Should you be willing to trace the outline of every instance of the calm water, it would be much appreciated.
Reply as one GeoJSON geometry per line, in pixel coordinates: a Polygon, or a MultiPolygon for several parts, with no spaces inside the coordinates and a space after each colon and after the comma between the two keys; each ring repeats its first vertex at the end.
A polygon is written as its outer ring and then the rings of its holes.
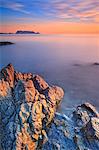
{"type": "Polygon", "coordinates": [[[95,105],[99,110],[99,66],[93,66],[92,63],[97,62],[99,62],[99,35],[7,35],[2,35],[4,36],[0,36],[0,41],[9,40],[7,41],[15,42],[15,44],[13,45],[4,46],[0,47],[0,69],[5,66],[9,63],[11,62],[18,71],[29,72],[37,73],[38,74],[42,75],[45,79],[47,81],[51,84],[55,84],[60,86],[63,87],[64,91],[65,91],[65,95],[61,105],[59,109],[60,111],[65,112],[65,111],[67,107],[71,108],[77,105],[86,101],[88,101],[95,105]]]}

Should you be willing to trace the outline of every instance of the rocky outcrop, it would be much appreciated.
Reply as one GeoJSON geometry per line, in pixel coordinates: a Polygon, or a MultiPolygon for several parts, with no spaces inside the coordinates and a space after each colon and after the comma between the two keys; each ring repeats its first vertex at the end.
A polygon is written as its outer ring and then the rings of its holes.
{"type": "Polygon", "coordinates": [[[97,62],[96,62],[91,65],[98,66],[99,66],[99,63],[97,62]]]}
{"type": "Polygon", "coordinates": [[[88,103],[86,103],[77,107],[74,112],[70,112],[68,116],[57,113],[56,112],[55,117],[49,129],[47,130],[48,140],[44,145],[43,143],[43,150],[98,150],[99,148],[99,114],[95,108],[95,107],[88,103]]]}
{"type": "Polygon", "coordinates": [[[14,86],[14,69],[12,65],[10,63],[9,65],[1,70],[0,75],[0,79],[8,82],[9,86],[13,88],[14,86]]]}
{"type": "MultiPolygon", "coordinates": [[[[14,43],[7,41],[0,41],[0,46],[9,45],[15,44],[14,43]]],[[[4,34],[5,34],[5,33],[4,32],[4,34]]]]}
{"type": "Polygon", "coordinates": [[[48,126],[51,122],[54,116],[56,109],[57,106],[63,97],[64,93],[62,89],[56,86],[49,86],[43,79],[43,78],[37,75],[34,75],[30,73],[22,73],[15,71],[13,66],[10,63],[9,65],[1,70],[0,75],[0,150],[16,150],[14,149],[21,150],[30,150],[39,149],[42,143],[47,140],[47,137],[46,130],[48,126]]]}
{"type": "Polygon", "coordinates": [[[60,87],[54,86],[50,86],[45,82],[43,78],[38,75],[34,75],[30,73],[23,73],[15,71],[13,66],[10,64],[1,70],[0,75],[0,150],[36,150],[34,149],[41,150],[39,149],[46,150],[99,150],[99,114],[93,105],[87,103],[80,105],[74,110],[67,112],[68,115],[64,114],[57,113],[56,110],[57,107],[63,97],[64,93],[60,87]]]}

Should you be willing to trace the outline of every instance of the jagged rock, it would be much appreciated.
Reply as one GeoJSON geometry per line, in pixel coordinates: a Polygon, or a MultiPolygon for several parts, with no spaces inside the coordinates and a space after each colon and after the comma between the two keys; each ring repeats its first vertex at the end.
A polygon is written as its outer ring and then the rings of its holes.
{"type": "Polygon", "coordinates": [[[44,79],[37,75],[35,77],[33,74],[29,73],[19,73],[15,71],[13,66],[10,63],[8,66],[1,70],[0,75],[0,149],[7,150],[16,150],[14,149],[21,150],[26,150],[24,149],[32,150],[39,149],[42,143],[46,142],[48,140],[47,138],[46,129],[51,122],[54,116],[58,102],[60,102],[64,94],[63,90],[61,88],[57,87],[52,87],[47,84],[44,80],[44,79]]]}
{"type": "Polygon", "coordinates": [[[19,80],[25,80],[25,81],[34,77],[33,76],[31,73],[27,73],[15,72],[15,78],[16,82],[19,80]]]}
{"type": "Polygon", "coordinates": [[[64,93],[60,87],[54,86],[50,86],[45,82],[43,78],[37,75],[34,75],[30,73],[20,73],[16,72],[11,64],[1,70],[0,75],[0,150],[33,150],[37,149],[48,150],[77,150],[75,149],[84,150],[99,150],[99,114],[95,107],[88,103],[83,104],[77,107],[74,112],[70,111],[69,116],[63,114],[55,113],[57,106],[60,102],[63,97],[64,93]]]}
{"type": "Polygon", "coordinates": [[[74,132],[72,128],[73,128],[72,121],[68,118],[64,116],[66,115],[62,115],[58,113],[56,113],[55,117],[48,130],[47,129],[48,140],[44,145],[43,143],[42,150],[76,150],[76,146],[74,141],[73,138],[74,133],[72,132],[74,132]]]}
{"type": "Polygon", "coordinates": [[[54,119],[51,125],[47,130],[48,140],[44,145],[43,143],[42,150],[63,150],[98,150],[99,148],[99,119],[98,115],[99,115],[95,107],[88,103],[86,103],[77,107],[74,112],[71,112],[68,116],[57,113],[56,114],[54,119]]]}
{"type": "Polygon", "coordinates": [[[10,87],[13,87],[14,85],[14,66],[13,68],[12,64],[8,64],[7,67],[3,68],[0,73],[0,78],[3,79],[9,83],[10,87]]]}
{"type": "Polygon", "coordinates": [[[5,79],[1,79],[0,82],[0,98],[4,97],[8,95],[9,95],[9,91],[11,90],[8,82],[6,81],[3,80],[5,79]]]}
{"type": "Polygon", "coordinates": [[[85,103],[81,105],[82,109],[83,107],[87,109],[88,112],[88,109],[90,113],[91,112],[94,116],[99,117],[99,114],[95,107],[89,103],[85,103]]]}
{"type": "Polygon", "coordinates": [[[49,87],[47,83],[45,82],[43,78],[38,75],[36,75],[33,79],[34,85],[37,90],[41,93],[42,93],[42,91],[49,87]]]}
{"type": "Polygon", "coordinates": [[[88,123],[87,122],[86,126],[83,127],[82,130],[85,134],[88,140],[89,139],[95,139],[99,140],[99,118],[93,117],[92,117],[88,123]]]}
{"type": "Polygon", "coordinates": [[[35,96],[35,88],[33,83],[32,80],[22,81],[24,80],[19,80],[14,90],[16,102],[17,101],[21,102],[19,103],[26,102],[34,102],[35,98],[34,100],[35,96]]]}
{"type": "Polygon", "coordinates": [[[87,124],[91,118],[92,117],[98,117],[99,119],[99,114],[97,110],[96,111],[95,107],[88,103],[86,103],[82,104],[82,105],[77,107],[77,108],[73,114],[74,119],[79,127],[81,126],[81,127],[87,124]]]}
{"type": "Polygon", "coordinates": [[[59,87],[55,86],[51,87],[49,87],[45,89],[42,93],[46,95],[46,97],[52,101],[52,104],[53,106],[57,104],[57,106],[60,102],[60,101],[62,98],[64,94],[63,90],[59,87]]]}

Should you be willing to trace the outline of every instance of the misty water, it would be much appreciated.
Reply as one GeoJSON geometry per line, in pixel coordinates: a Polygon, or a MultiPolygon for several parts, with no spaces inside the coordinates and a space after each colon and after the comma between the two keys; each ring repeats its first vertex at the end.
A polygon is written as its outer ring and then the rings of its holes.
{"type": "Polygon", "coordinates": [[[99,35],[73,35],[69,34],[71,35],[4,35],[0,36],[0,41],[8,41],[16,43],[12,45],[2,46],[0,48],[0,69],[5,66],[9,63],[13,64],[16,70],[24,72],[31,72],[35,74],[40,74],[50,85],[54,84],[55,85],[61,86],[64,90],[65,91],[65,95],[63,100],[59,108],[59,111],[64,112],[66,111],[66,108],[70,108],[74,107],[79,104],[83,103],[87,101],[93,104],[99,109],[99,66],[97,65],[93,65],[94,62],[99,62],[99,35]]]}

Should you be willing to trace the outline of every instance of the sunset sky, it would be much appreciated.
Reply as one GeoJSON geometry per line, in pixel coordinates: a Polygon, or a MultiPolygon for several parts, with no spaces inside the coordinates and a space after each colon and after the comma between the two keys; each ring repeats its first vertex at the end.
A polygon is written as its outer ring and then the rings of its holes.
{"type": "Polygon", "coordinates": [[[42,33],[99,33],[99,0],[0,0],[0,32],[16,32],[16,30],[27,30],[38,31],[42,33]]]}

